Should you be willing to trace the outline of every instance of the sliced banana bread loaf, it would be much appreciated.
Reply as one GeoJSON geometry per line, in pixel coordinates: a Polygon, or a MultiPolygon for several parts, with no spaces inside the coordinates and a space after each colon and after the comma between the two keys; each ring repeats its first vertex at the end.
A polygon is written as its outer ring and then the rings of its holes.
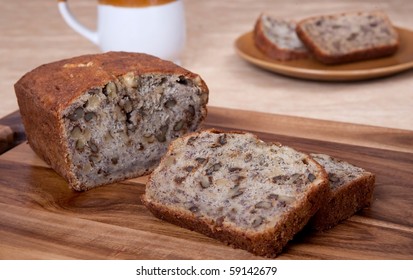
{"type": "Polygon", "coordinates": [[[378,12],[367,12],[347,13],[332,15],[326,15],[314,17],[302,20],[297,25],[297,33],[299,37],[315,57],[321,62],[328,64],[334,64],[376,58],[390,55],[395,53],[398,48],[399,44],[398,34],[385,13],[377,11],[378,12]]]}
{"type": "Polygon", "coordinates": [[[144,54],[120,52],[111,52],[103,54],[86,55],[43,65],[25,75],[14,85],[23,122],[29,143],[35,152],[49,164],[53,169],[67,180],[70,187],[78,191],[121,180],[146,174],[151,171],[166,151],[170,141],[186,133],[196,130],[206,115],[206,106],[208,99],[208,88],[199,76],[170,62],[144,54]]]}
{"type": "Polygon", "coordinates": [[[284,20],[265,14],[263,14],[257,19],[254,30],[254,42],[257,48],[263,52],[267,56],[273,59],[284,61],[289,60],[305,58],[309,55],[306,48],[296,34],[296,23],[291,20],[284,20]]]}
{"type": "Polygon", "coordinates": [[[333,227],[341,221],[348,218],[363,208],[370,206],[375,182],[375,175],[361,168],[339,159],[323,154],[310,154],[314,159],[323,166],[328,174],[331,191],[329,201],[318,210],[309,223],[312,228],[319,230],[324,230],[333,227]]]}
{"type": "Polygon", "coordinates": [[[207,130],[197,133],[192,133],[173,141],[160,164],[151,175],[146,186],[146,192],[142,199],[147,208],[157,217],[178,225],[204,234],[222,241],[235,247],[244,249],[258,255],[272,257],[279,253],[289,240],[307,223],[310,218],[324,203],[329,191],[327,175],[322,167],[308,156],[291,148],[277,144],[263,142],[250,133],[224,132],[213,130],[207,130]]]}

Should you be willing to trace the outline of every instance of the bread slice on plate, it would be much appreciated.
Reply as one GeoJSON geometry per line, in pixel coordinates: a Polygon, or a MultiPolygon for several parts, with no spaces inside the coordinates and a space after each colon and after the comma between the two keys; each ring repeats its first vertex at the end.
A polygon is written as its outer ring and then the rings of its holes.
{"type": "Polygon", "coordinates": [[[399,44],[398,34],[386,14],[379,11],[373,12],[358,12],[316,16],[299,21],[296,28],[298,36],[316,59],[325,64],[336,64],[375,58],[392,55],[397,51],[399,44]]]}
{"type": "Polygon", "coordinates": [[[308,156],[289,147],[273,143],[265,143],[250,133],[234,132],[223,132],[215,130],[205,130],[198,133],[191,133],[172,142],[166,154],[159,165],[150,176],[142,200],[144,204],[156,217],[217,239],[237,248],[245,249],[257,255],[272,257],[281,252],[283,248],[294,235],[303,228],[310,218],[325,202],[329,191],[327,175],[323,168],[308,156]]]}
{"type": "Polygon", "coordinates": [[[329,201],[318,210],[309,223],[310,227],[319,230],[325,230],[334,226],[340,222],[350,217],[360,210],[370,205],[375,185],[375,175],[359,167],[353,165],[345,161],[323,154],[310,154],[314,159],[323,166],[328,174],[331,191],[329,201]]]}
{"type": "Polygon", "coordinates": [[[257,20],[253,31],[254,37],[254,42],[257,48],[268,57],[277,60],[284,61],[296,59],[306,58],[308,55],[307,49],[298,37],[296,33],[296,24],[294,21],[281,19],[263,13],[257,20]]]}
{"type": "Polygon", "coordinates": [[[206,106],[208,99],[208,88],[199,76],[170,62],[145,54],[121,52],[111,52],[103,54],[85,55],[43,65],[24,75],[14,86],[22,118],[30,147],[58,173],[68,181],[70,187],[79,191],[141,175],[151,172],[167,149],[170,141],[186,133],[196,130],[206,115],[206,106]]]}

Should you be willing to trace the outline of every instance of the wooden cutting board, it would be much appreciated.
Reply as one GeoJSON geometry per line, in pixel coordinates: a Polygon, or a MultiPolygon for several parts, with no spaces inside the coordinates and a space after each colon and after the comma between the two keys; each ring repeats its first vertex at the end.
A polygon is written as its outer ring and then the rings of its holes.
{"type": "MultiPolygon", "coordinates": [[[[81,193],[70,190],[64,180],[35,155],[27,144],[23,143],[0,156],[0,259],[259,259],[246,251],[232,248],[212,239],[154,218],[141,203],[139,198],[144,192],[144,187],[147,177],[139,178],[105,186],[81,193]]],[[[366,209],[330,230],[320,233],[304,231],[296,236],[278,258],[283,259],[413,259],[413,131],[407,131],[275,115],[210,107],[205,126],[229,130],[246,130],[254,132],[264,140],[280,142],[306,152],[317,152],[326,153],[347,160],[376,174],[376,187],[371,208],[366,209]]]]}

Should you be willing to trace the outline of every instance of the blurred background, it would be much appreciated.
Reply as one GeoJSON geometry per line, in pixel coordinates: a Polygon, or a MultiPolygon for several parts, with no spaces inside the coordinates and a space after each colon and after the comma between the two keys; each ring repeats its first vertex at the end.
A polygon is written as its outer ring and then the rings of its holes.
{"type": "MultiPolygon", "coordinates": [[[[330,1],[262,0],[258,1],[246,0],[230,1],[212,0],[206,1],[184,0],[187,26],[187,42],[182,61],[182,66],[201,75],[210,88],[210,105],[214,106],[263,111],[273,113],[348,122],[413,129],[413,119],[410,106],[406,106],[407,101],[412,105],[413,95],[413,71],[408,71],[385,79],[347,83],[334,83],[307,81],[280,76],[248,64],[237,55],[234,49],[234,41],[245,32],[251,31],[258,16],[263,11],[282,17],[297,19],[316,14],[363,10],[384,10],[396,26],[413,29],[413,0],[370,0],[330,1]]],[[[68,27],[59,14],[56,1],[50,0],[14,0],[1,2],[0,33],[0,118],[18,109],[12,84],[25,73],[41,64],[83,54],[100,52],[97,47],[68,27]]],[[[93,30],[96,26],[96,1],[88,0],[70,0],[69,4],[73,12],[81,22],[93,30]]]]}

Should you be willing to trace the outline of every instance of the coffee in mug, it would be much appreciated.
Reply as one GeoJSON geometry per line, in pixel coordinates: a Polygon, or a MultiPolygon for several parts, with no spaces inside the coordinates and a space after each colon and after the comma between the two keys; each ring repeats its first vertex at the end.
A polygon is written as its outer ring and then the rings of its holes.
{"type": "Polygon", "coordinates": [[[179,63],[186,39],[186,33],[184,7],[182,0],[99,0],[97,7],[97,30],[95,31],[89,29],[77,21],[71,12],[66,0],[59,0],[58,3],[59,10],[67,24],[77,32],[94,43],[98,45],[103,52],[110,51],[118,51],[139,52],[146,53],[179,63]]]}

